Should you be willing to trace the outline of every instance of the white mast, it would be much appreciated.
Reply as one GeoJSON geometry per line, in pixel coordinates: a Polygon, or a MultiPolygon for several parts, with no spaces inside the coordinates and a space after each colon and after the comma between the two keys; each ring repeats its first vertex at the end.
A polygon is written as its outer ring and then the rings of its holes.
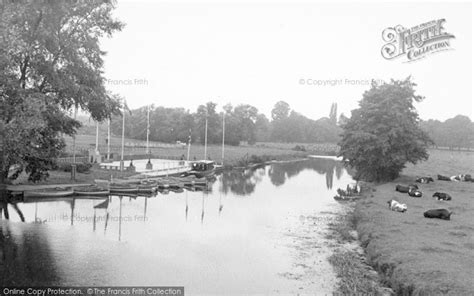
{"type": "Polygon", "coordinates": [[[147,109],[147,124],[146,141],[146,154],[150,154],[149,145],[149,141],[150,125],[150,121],[149,123],[150,117],[150,107],[148,104],[147,109]]]}
{"type": "Polygon", "coordinates": [[[187,157],[187,161],[189,161],[190,154],[191,142],[191,128],[189,131],[188,144],[187,157]]]}
{"type": "Polygon", "coordinates": [[[223,118],[223,127],[222,144],[222,165],[224,165],[224,154],[225,138],[225,112],[226,112],[224,109],[223,118]]]}
{"type": "MultiPolygon", "coordinates": [[[[76,161],[76,136],[74,133],[73,138],[73,162],[75,165],[76,161]]],[[[77,117],[77,104],[75,107],[74,116],[75,121],[77,117]]]]}
{"type": "Polygon", "coordinates": [[[107,146],[107,160],[110,160],[110,145],[111,137],[110,122],[110,118],[108,118],[108,129],[107,146]]]}
{"type": "Polygon", "coordinates": [[[120,170],[123,171],[124,167],[124,138],[125,120],[125,107],[126,103],[124,99],[123,114],[122,130],[122,134],[121,151],[121,157],[120,166],[120,170]]]}
{"type": "Polygon", "coordinates": [[[96,139],[95,148],[96,154],[98,153],[99,137],[99,123],[100,122],[96,121],[96,139]]]}
{"type": "Polygon", "coordinates": [[[206,113],[205,130],[205,139],[204,156],[204,160],[208,159],[207,158],[207,136],[208,122],[207,113],[206,113]]]}

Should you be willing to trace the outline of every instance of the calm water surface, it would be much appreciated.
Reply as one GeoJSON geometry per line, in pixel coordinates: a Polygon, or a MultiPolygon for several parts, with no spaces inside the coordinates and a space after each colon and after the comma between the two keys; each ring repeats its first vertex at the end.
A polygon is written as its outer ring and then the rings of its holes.
{"type": "Polygon", "coordinates": [[[160,194],[153,197],[126,197],[112,196],[107,199],[28,200],[18,205],[28,223],[22,223],[10,204],[10,221],[2,220],[0,230],[0,267],[3,283],[10,285],[147,285],[185,286],[186,294],[330,294],[336,279],[326,259],[330,251],[325,237],[326,227],[340,207],[333,199],[336,189],[350,183],[352,179],[338,162],[325,159],[273,164],[256,170],[226,172],[218,176],[209,193],[191,192],[160,194]]]}

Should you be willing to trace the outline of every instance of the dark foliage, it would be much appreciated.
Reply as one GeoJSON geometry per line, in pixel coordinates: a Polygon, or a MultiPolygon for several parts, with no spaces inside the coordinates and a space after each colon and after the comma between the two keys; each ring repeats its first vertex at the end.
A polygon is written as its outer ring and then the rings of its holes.
{"type": "Polygon", "coordinates": [[[347,160],[347,164],[357,170],[357,178],[373,181],[385,181],[395,179],[407,163],[416,163],[421,160],[425,160],[429,157],[426,149],[431,142],[427,134],[420,128],[418,115],[412,102],[421,102],[423,97],[415,94],[415,84],[408,78],[400,82],[393,80],[389,83],[378,84],[373,82],[371,88],[363,94],[363,98],[359,103],[359,108],[352,111],[352,116],[343,127],[342,139],[339,144],[341,147],[340,156],[347,160]]]}

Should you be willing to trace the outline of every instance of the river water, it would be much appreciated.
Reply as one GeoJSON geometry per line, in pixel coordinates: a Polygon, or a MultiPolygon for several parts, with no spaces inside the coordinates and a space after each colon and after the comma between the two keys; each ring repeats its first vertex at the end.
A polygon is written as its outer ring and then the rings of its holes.
{"type": "Polygon", "coordinates": [[[2,220],[0,231],[0,267],[3,285],[122,285],[184,286],[187,295],[293,294],[330,295],[336,282],[332,268],[327,261],[331,242],[326,239],[327,224],[333,220],[340,206],[333,198],[338,187],[344,188],[352,179],[338,161],[325,159],[313,159],[302,161],[271,164],[255,170],[225,172],[217,177],[210,192],[189,192],[161,194],[151,197],[126,197],[112,196],[107,199],[26,200],[17,204],[27,221],[23,224],[10,204],[10,221],[2,220]]]}

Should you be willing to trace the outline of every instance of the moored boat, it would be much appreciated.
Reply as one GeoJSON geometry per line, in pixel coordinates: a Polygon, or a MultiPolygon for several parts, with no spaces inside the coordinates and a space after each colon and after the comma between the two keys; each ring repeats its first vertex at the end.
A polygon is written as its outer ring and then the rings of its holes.
{"type": "Polygon", "coordinates": [[[361,197],[360,190],[361,192],[360,186],[356,183],[351,183],[353,184],[348,184],[345,190],[340,188],[337,189],[337,195],[333,197],[335,200],[340,201],[354,201],[360,199],[361,197]]]}
{"type": "Polygon", "coordinates": [[[191,170],[182,175],[185,176],[190,176],[192,175],[198,178],[209,177],[213,176],[215,173],[215,162],[210,160],[202,160],[200,161],[195,161],[191,162],[191,170]]]}
{"type": "Polygon", "coordinates": [[[141,193],[153,193],[157,191],[158,187],[157,183],[156,185],[149,184],[151,185],[139,185],[138,188],[138,192],[141,193]]]}
{"type": "Polygon", "coordinates": [[[334,196],[334,198],[336,201],[355,201],[361,198],[361,196],[342,196],[338,195],[334,196]]]}
{"type": "Polygon", "coordinates": [[[184,189],[182,188],[170,188],[170,191],[172,191],[176,193],[180,193],[184,192],[184,189]]]}
{"type": "Polygon", "coordinates": [[[106,188],[104,188],[97,186],[91,185],[93,186],[89,186],[79,187],[74,188],[74,194],[78,195],[91,196],[105,196],[110,194],[110,190],[106,188]]]}
{"type": "Polygon", "coordinates": [[[24,197],[28,198],[29,197],[65,197],[70,196],[74,194],[74,190],[70,188],[56,187],[54,188],[46,188],[29,190],[25,190],[24,193],[24,197]]]}
{"type": "Polygon", "coordinates": [[[124,184],[119,184],[113,183],[109,185],[110,193],[137,193],[138,191],[138,185],[124,184]]]}

